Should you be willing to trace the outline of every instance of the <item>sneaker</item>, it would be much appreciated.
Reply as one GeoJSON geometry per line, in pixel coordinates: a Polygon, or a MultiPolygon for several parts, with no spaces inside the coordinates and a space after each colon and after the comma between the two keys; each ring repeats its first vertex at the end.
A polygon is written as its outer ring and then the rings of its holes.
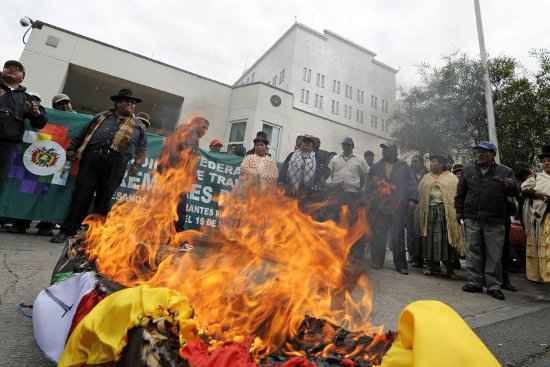
{"type": "Polygon", "coordinates": [[[489,290],[488,289],[487,294],[494,298],[498,300],[505,300],[505,297],[501,290],[497,289],[492,289],[494,290],[489,290]]]}
{"type": "Polygon", "coordinates": [[[483,289],[481,288],[483,287],[479,286],[469,283],[468,283],[464,285],[462,289],[464,292],[473,293],[481,293],[483,289]]]}
{"type": "Polygon", "coordinates": [[[60,232],[54,236],[50,239],[50,242],[55,243],[64,243],[70,236],[64,233],[64,232],[60,232]]]}

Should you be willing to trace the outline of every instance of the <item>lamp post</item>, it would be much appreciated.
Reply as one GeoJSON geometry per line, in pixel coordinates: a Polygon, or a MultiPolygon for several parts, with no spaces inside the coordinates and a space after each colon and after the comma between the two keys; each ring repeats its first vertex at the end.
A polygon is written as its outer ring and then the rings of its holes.
{"type": "Polygon", "coordinates": [[[26,27],[27,29],[24,33],[22,39],[23,44],[27,43],[26,37],[30,30],[34,28],[38,29],[42,29],[43,23],[40,21],[33,21],[30,17],[26,16],[22,18],[21,18],[19,22],[22,27],[26,27]]]}
{"type": "Polygon", "coordinates": [[[500,164],[500,152],[498,148],[498,144],[497,129],[495,123],[495,111],[493,105],[493,93],[491,89],[491,82],[489,79],[489,67],[487,61],[487,53],[485,50],[485,38],[483,35],[483,25],[481,21],[481,9],[479,5],[479,0],[474,0],[474,4],[476,15],[477,31],[477,35],[479,42],[479,50],[481,58],[481,63],[483,70],[483,79],[485,86],[485,104],[487,111],[487,123],[489,130],[489,140],[497,146],[497,153],[495,160],[500,164]]]}

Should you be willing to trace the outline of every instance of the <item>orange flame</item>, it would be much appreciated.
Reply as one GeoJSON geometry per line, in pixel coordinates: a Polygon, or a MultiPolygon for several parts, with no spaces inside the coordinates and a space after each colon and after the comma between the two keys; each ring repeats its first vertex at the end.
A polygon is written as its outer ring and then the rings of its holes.
{"type": "Polygon", "coordinates": [[[142,193],[144,199],[137,202],[122,202],[115,205],[104,222],[88,219],[89,228],[86,239],[88,254],[96,263],[100,272],[127,286],[142,284],[170,287],[186,295],[195,309],[198,321],[207,334],[218,340],[240,340],[244,337],[257,337],[252,347],[257,356],[264,356],[284,346],[286,340],[295,335],[306,314],[358,331],[372,331],[369,319],[372,298],[367,278],[364,274],[353,277],[354,284],[350,284],[348,253],[350,249],[367,231],[366,215],[363,210],[353,225],[349,223],[347,211],[342,212],[342,222],[338,225],[331,221],[319,222],[300,211],[296,200],[285,197],[280,189],[261,190],[243,185],[219,198],[222,211],[219,228],[197,231],[175,232],[174,223],[177,219],[176,207],[182,192],[189,192],[194,181],[198,159],[184,143],[193,138],[197,124],[194,120],[179,129],[167,139],[153,187],[142,193]],[[178,251],[182,242],[193,244],[193,250],[189,252],[178,251]]]}

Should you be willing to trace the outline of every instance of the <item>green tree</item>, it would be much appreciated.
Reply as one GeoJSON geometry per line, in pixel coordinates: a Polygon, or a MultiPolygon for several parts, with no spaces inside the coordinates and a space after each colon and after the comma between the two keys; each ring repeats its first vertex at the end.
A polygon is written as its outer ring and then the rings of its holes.
{"type": "MultiPolygon", "coordinates": [[[[466,154],[471,151],[470,147],[477,142],[488,139],[482,69],[480,61],[463,54],[456,53],[444,58],[444,64],[440,67],[425,65],[420,67],[421,84],[403,93],[399,102],[399,108],[394,117],[396,123],[393,136],[404,151],[416,151],[422,154],[430,152],[448,153],[455,152],[466,154]]],[[[521,75],[519,66],[515,59],[508,57],[499,57],[491,59],[489,63],[489,71],[495,108],[495,116],[502,162],[514,168],[534,162],[539,148],[549,138],[548,119],[550,108],[550,52],[540,51],[532,54],[539,59],[540,69],[533,77],[521,75]]]]}

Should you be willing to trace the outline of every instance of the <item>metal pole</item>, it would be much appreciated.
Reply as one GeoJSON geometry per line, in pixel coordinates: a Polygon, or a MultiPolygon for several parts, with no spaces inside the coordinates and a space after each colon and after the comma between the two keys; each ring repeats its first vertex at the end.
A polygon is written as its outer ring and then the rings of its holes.
{"type": "Polygon", "coordinates": [[[483,73],[485,88],[485,94],[486,108],[488,124],[489,140],[494,143],[497,147],[496,161],[500,164],[500,156],[498,148],[498,139],[496,129],[491,87],[488,68],[487,56],[485,46],[480,6],[479,0],[474,0],[478,36],[483,73]]]}

